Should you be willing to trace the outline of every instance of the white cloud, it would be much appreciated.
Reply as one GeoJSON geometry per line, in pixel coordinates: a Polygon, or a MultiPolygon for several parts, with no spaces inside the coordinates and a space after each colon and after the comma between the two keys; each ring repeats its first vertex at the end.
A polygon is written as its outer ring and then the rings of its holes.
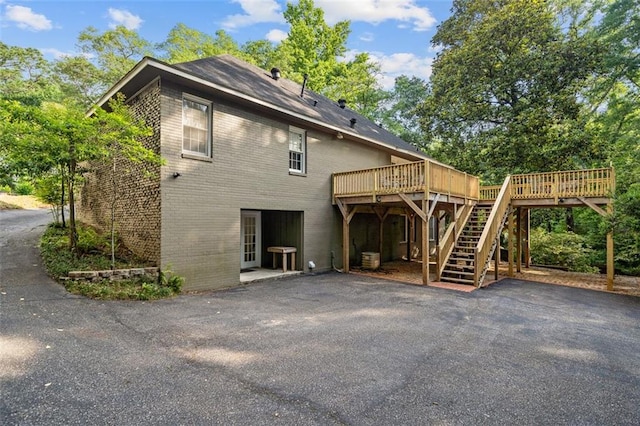
{"type": "Polygon", "coordinates": [[[283,17],[281,8],[276,0],[234,0],[232,1],[239,4],[245,13],[227,16],[222,25],[225,29],[232,30],[258,23],[273,22],[281,23],[285,22],[283,17]]]}
{"type": "Polygon", "coordinates": [[[22,6],[11,5],[7,5],[5,11],[5,19],[16,23],[19,28],[34,31],[52,30],[52,22],[44,16],[46,15],[34,13],[31,8],[22,6]]]}
{"type": "Polygon", "coordinates": [[[358,38],[362,41],[366,42],[370,42],[374,40],[374,34],[370,32],[365,32],[358,38]]]}
{"type": "Polygon", "coordinates": [[[358,21],[376,24],[390,20],[396,20],[401,22],[402,27],[411,26],[414,31],[426,31],[435,25],[437,21],[433,16],[428,8],[418,6],[415,0],[358,0],[357,7],[345,7],[344,1],[328,0],[315,0],[314,5],[323,9],[325,13],[325,20],[332,24],[344,20],[358,21]]]}
{"type": "Polygon", "coordinates": [[[134,30],[139,28],[143,21],[138,15],[134,15],[130,12],[126,10],[112,8],[108,8],[108,13],[109,17],[112,21],[108,24],[110,28],[114,28],[121,25],[130,30],[134,30]]]}
{"type": "Polygon", "coordinates": [[[382,76],[380,82],[384,89],[388,90],[393,88],[395,82],[395,78],[401,75],[405,75],[409,77],[415,76],[424,80],[428,81],[431,75],[433,59],[432,57],[419,57],[412,53],[395,53],[390,55],[386,55],[381,53],[370,53],[371,59],[379,63],[381,68],[381,72],[382,76]]]}
{"type": "Polygon", "coordinates": [[[74,54],[72,53],[65,52],[58,50],[60,49],[52,48],[43,48],[39,50],[41,51],[43,55],[50,55],[55,59],[59,59],[70,56],[74,56],[74,54]]]}
{"type": "Polygon", "coordinates": [[[282,41],[288,37],[288,34],[284,31],[277,29],[271,29],[265,36],[265,38],[269,41],[273,43],[278,43],[282,41]]]}

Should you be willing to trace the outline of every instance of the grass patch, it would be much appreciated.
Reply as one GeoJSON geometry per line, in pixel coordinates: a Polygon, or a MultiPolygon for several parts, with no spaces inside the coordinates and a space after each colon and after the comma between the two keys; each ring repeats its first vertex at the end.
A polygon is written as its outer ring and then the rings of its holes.
{"type": "Polygon", "coordinates": [[[68,281],[65,284],[65,288],[70,292],[74,294],[78,294],[95,299],[106,300],[153,300],[171,297],[180,293],[181,283],[181,279],[177,280],[173,280],[173,284],[162,280],[155,280],[149,277],[142,277],[138,278],[117,281],[103,280],[98,282],[68,281]]]}
{"type": "MultiPolygon", "coordinates": [[[[69,241],[68,230],[56,224],[50,224],[44,233],[40,241],[40,250],[43,262],[50,276],[60,282],[60,278],[68,276],[69,271],[111,270],[110,243],[108,238],[98,234],[93,228],[78,225],[78,252],[75,256],[69,249],[69,241]]],[[[67,291],[92,298],[104,300],[152,300],[170,297],[180,293],[183,279],[168,272],[161,272],[157,280],[145,276],[135,277],[118,281],[105,280],[94,282],[77,281],[67,280],[63,282],[67,291]]],[[[143,267],[152,265],[136,257],[119,242],[115,268],[119,269],[143,267]]]]}

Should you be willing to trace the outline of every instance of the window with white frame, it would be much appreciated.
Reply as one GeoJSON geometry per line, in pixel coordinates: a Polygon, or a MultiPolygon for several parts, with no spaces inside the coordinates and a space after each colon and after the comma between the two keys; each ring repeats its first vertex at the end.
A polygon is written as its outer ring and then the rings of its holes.
{"type": "Polygon", "coordinates": [[[304,130],[290,126],[289,133],[289,171],[295,173],[305,173],[305,165],[306,137],[306,133],[304,130]]]}
{"type": "Polygon", "coordinates": [[[211,102],[196,97],[183,95],[183,153],[191,154],[199,156],[208,157],[211,155],[211,102]]]}

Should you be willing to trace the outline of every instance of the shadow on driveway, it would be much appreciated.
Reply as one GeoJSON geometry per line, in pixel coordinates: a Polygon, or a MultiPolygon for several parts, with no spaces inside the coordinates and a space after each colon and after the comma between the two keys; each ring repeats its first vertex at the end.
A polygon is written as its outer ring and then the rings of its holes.
{"type": "Polygon", "coordinates": [[[189,295],[156,302],[103,302],[68,296],[60,287],[45,277],[33,275],[35,282],[5,281],[7,269],[3,265],[0,304],[0,423],[5,424],[274,424],[538,424],[640,424],[640,300],[636,298],[508,279],[472,293],[404,285],[368,277],[333,273],[258,283],[226,291],[189,295]]]}

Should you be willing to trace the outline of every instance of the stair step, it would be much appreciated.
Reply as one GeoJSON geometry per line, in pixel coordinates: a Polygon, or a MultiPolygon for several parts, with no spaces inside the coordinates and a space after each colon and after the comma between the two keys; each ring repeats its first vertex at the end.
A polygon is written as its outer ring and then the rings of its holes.
{"type": "Polygon", "coordinates": [[[450,282],[466,284],[472,285],[474,284],[473,280],[458,278],[441,277],[441,280],[446,282],[450,282]]]}
{"type": "Polygon", "coordinates": [[[469,259],[473,258],[474,252],[472,251],[462,252],[464,251],[455,251],[451,253],[452,259],[454,255],[457,258],[465,258],[469,259]]]}
{"type": "Polygon", "coordinates": [[[450,257],[450,259],[446,264],[446,265],[467,266],[473,266],[473,257],[450,257]]]}
{"type": "Polygon", "coordinates": [[[448,272],[454,274],[468,274],[473,275],[473,272],[468,272],[469,270],[473,271],[474,267],[473,265],[459,265],[446,263],[446,268],[443,272],[443,273],[448,272]]]}
{"type": "Polygon", "coordinates": [[[443,275],[445,275],[448,273],[455,275],[474,276],[474,272],[469,272],[454,270],[445,269],[443,272],[443,275]]]}

